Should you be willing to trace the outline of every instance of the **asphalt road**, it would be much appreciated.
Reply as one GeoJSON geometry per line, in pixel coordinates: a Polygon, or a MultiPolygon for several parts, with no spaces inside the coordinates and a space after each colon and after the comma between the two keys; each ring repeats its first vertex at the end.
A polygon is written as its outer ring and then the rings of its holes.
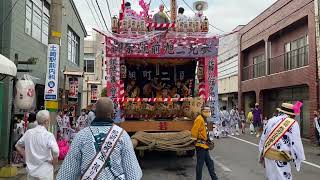
{"type": "MultiPolygon", "coordinates": [[[[243,135],[235,137],[223,138],[215,141],[215,149],[210,153],[214,159],[216,172],[220,180],[265,180],[264,170],[258,163],[258,152],[257,148],[258,138],[248,135],[243,135]]],[[[138,158],[144,175],[142,180],[195,180],[196,157],[178,157],[175,153],[161,152],[146,152],[144,158],[138,158]]],[[[307,143],[304,143],[306,158],[307,158],[306,162],[302,164],[301,172],[297,173],[293,167],[294,180],[320,180],[320,156],[315,155],[320,153],[320,147],[314,147],[307,143]]],[[[210,178],[206,166],[204,166],[203,173],[203,180],[210,180],[210,178]]],[[[1,179],[14,179],[25,180],[26,176],[22,174],[18,177],[14,178],[0,178],[1,179]]]]}
{"type": "MultiPolygon", "coordinates": [[[[233,137],[217,139],[215,149],[210,152],[215,161],[215,168],[220,180],[265,180],[264,170],[258,163],[258,152],[256,144],[258,143],[258,139],[249,135],[233,137]]],[[[140,159],[140,163],[144,173],[143,180],[195,180],[195,171],[196,161],[195,157],[178,157],[174,154],[166,153],[161,153],[146,153],[144,158],[140,159]]],[[[320,153],[320,147],[314,147],[305,142],[305,149],[307,162],[302,164],[301,172],[297,173],[293,168],[294,179],[301,180],[320,180],[320,157],[315,154],[320,153]]],[[[209,175],[205,165],[204,167],[203,172],[203,180],[210,180],[209,175]]]]}

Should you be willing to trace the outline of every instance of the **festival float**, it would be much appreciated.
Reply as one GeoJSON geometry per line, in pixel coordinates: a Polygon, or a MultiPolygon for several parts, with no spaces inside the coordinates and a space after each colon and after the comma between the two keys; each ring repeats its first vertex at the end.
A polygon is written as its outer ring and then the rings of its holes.
{"type": "Polygon", "coordinates": [[[205,104],[212,108],[212,119],[217,118],[218,109],[217,84],[217,55],[218,37],[209,33],[209,23],[207,18],[202,15],[207,6],[206,2],[200,1],[194,2],[194,8],[197,12],[194,18],[177,18],[176,0],[171,0],[171,22],[167,23],[157,22],[149,13],[150,4],[145,3],[144,0],[140,0],[139,4],[144,10],[139,14],[130,8],[131,4],[123,1],[119,17],[112,17],[112,32],[104,32],[94,29],[104,36],[105,54],[105,62],[104,60],[106,87],[105,96],[112,97],[116,105],[116,119],[121,127],[125,129],[131,136],[135,149],[140,151],[142,156],[145,150],[171,151],[182,152],[193,152],[194,146],[190,133],[195,117],[201,112],[201,107],[205,104]]]}

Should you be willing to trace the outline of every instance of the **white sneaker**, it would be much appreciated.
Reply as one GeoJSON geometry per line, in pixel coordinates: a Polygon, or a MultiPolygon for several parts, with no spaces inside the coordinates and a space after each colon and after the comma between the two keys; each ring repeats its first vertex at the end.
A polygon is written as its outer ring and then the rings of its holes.
{"type": "Polygon", "coordinates": [[[234,136],[234,133],[231,133],[232,136],[234,136]]]}
{"type": "Polygon", "coordinates": [[[252,135],[255,133],[251,132],[249,133],[252,135]]]}
{"type": "Polygon", "coordinates": [[[236,135],[237,136],[241,135],[237,132],[236,135]]]}

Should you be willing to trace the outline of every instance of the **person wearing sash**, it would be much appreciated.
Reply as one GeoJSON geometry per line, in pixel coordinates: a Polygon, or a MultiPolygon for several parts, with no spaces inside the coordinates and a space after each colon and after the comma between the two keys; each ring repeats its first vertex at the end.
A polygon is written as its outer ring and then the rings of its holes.
{"type": "Polygon", "coordinates": [[[95,179],[100,180],[140,180],[142,177],[142,172],[135,154],[130,136],[121,128],[114,124],[112,119],[114,112],[114,106],[113,102],[110,98],[102,97],[96,102],[96,117],[93,121],[90,126],[83,129],[77,133],[72,143],[69,151],[57,175],[57,180],[74,180],[78,179],[85,180],[91,180],[95,179]]]}
{"type": "Polygon", "coordinates": [[[267,179],[272,180],[293,180],[293,175],[291,172],[291,167],[290,163],[294,164],[297,171],[300,171],[301,163],[305,158],[304,150],[300,134],[300,128],[298,122],[294,119],[296,114],[300,114],[300,108],[302,103],[298,102],[294,105],[283,102],[281,108],[276,109],[279,111],[279,115],[268,120],[260,139],[259,148],[260,157],[259,158],[259,162],[265,167],[267,179]]]}
{"type": "Polygon", "coordinates": [[[197,158],[196,175],[196,180],[201,180],[202,178],[202,170],[205,162],[212,180],[216,180],[218,179],[214,168],[214,163],[211,157],[210,158],[209,147],[209,142],[211,141],[209,138],[209,132],[207,126],[207,120],[211,115],[211,111],[209,107],[203,107],[201,111],[201,114],[195,119],[194,124],[191,130],[191,135],[194,140],[195,140],[196,144],[196,154],[197,158]]]}

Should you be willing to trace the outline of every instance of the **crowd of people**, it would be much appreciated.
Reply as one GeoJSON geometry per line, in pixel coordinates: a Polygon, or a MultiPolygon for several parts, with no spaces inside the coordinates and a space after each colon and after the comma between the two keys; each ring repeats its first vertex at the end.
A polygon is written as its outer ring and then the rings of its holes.
{"type": "Polygon", "coordinates": [[[63,111],[58,111],[58,114],[56,118],[57,124],[57,130],[58,130],[57,134],[57,139],[59,140],[63,140],[68,142],[72,141],[76,133],[85,128],[89,126],[95,117],[95,105],[93,104],[94,105],[89,105],[87,109],[82,109],[81,112],[80,116],[78,118],[75,116],[75,112],[74,107],[66,108],[63,109],[63,111]]]}
{"type": "Polygon", "coordinates": [[[235,135],[245,134],[245,130],[248,125],[249,125],[250,129],[252,135],[256,135],[256,137],[260,137],[261,132],[265,123],[266,123],[264,119],[262,122],[262,112],[260,108],[259,109],[259,104],[257,103],[254,108],[253,108],[248,112],[247,117],[244,112],[245,111],[239,111],[236,105],[229,111],[227,111],[227,107],[225,106],[222,107],[219,114],[219,121],[215,122],[215,127],[214,134],[215,138],[219,138],[221,134],[222,137],[226,137],[230,135],[234,136],[235,135]]]}

